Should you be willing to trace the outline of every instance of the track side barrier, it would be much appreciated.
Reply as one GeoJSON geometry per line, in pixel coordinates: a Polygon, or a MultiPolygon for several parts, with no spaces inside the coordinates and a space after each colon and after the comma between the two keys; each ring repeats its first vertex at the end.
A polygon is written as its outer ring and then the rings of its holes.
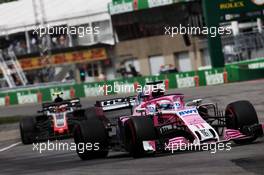
{"type": "Polygon", "coordinates": [[[5,106],[9,106],[10,104],[10,96],[6,95],[8,96],[5,96],[5,106]]]}
{"type": "MultiPolygon", "coordinates": [[[[78,98],[94,96],[102,96],[118,94],[114,91],[122,85],[125,85],[132,88],[132,92],[136,90],[139,86],[143,87],[147,82],[163,80],[166,89],[187,88],[196,88],[194,87],[213,85],[251,80],[262,78],[264,78],[264,58],[258,60],[248,61],[235,64],[230,64],[223,68],[212,69],[197,71],[183,72],[175,74],[169,74],[156,76],[136,77],[115,80],[102,82],[93,83],[73,84],[58,86],[43,87],[27,88],[20,89],[16,90],[8,90],[0,92],[0,96],[2,100],[3,105],[15,105],[20,104],[26,102],[36,103],[40,103],[49,101],[53,100],[52,93],[57,90],[60,90],[64,92],[64,98],[69,98],[78,97],[78,98]],[[33,96],[37,100],[32,100],[33,96]]],[[[123,94],[129,94],[125,89],[123,94]]]]}

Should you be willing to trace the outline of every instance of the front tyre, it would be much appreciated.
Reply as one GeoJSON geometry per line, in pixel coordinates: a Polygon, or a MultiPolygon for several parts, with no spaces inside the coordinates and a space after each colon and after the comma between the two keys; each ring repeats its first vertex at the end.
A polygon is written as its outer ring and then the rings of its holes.
{"type": "MultiPolygon", "coordinates": [[[[239,130],[243,133],[243,129],[246,127],[248,127],[259,124],[259,123],[256,111],[252,104],[248,101],[238,101],[230,104],[226,107],[225,116],[226,114],[226,126],[228,129],[232,129],[239,130]]],[[[248,138],[243,139],[235,139],[234,142],[238,144],[245,144],[250,143],[257,139],[257,134],[254,134],[248,138]]]]}
{"type": "Polygon", "coordinates": [[[126,148],[133,157],[137,158],[146,155],[146,153],[143,147],[143,141],[154,140],[156,139],[156,134],[152,119],[148,117],[131,117],[125,124],[125,142],[126,148]]]}
{"type": "Polygon", "coordinates": [[[95,159],[100,158],[105,158],[108,154],[108,137],[107,132],[103,124],[100,120],[94,119],[90,119],[92,120],[84,120],[75,126],[74,133],[74,139],[76,146],[76,150],[79,157],[83,160],[95,159]]]}
{"type": "Polygon", "coordinates": [[[26,117],[28,118],[23,118],[20,122],[20,130],[21,140],[23,144],[32,144],[35,140],[35,136],[36,132],[35,127],[35,118],[33,117],[26,117]]]}

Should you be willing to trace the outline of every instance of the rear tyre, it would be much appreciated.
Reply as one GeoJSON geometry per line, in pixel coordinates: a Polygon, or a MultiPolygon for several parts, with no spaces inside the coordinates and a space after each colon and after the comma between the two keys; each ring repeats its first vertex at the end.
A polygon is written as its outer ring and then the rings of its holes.
{"type": "Polygon", "coordinates": [[[133,157],[137,158],[146,155],[146,152],[143,147],[143,141],[154,140],[156,139],[156,134],[153,122],[151,118],[147,117],[131,117],[125,124],[125,142],[126,148],[133,157]]]}
{"type": "Polygon", "coordinates": [[[74,111],[72,115],[74,116],[73,119],[77,117],[79,121],[80,120],[92,120],[101,118],[103,115],[103,111],[99,108],[94,107],[90,107],[88,108],[74,111]]]}
{"type": "Polygon", "coordinates": [[[33,117],[26,117],[28,118],[23,118],[20,122],[20,131],[21,139],[23,144],[31,144],[35,141],[35,137],[34,135],[36,134],[35,125],[36,121],[35,123],[35,118],[33,117]]]}
{"type": "MultiPolygon", "coordinates": [[[[228,129],[233,129],[240,130],[240,131],[246,126],[250,126],[255,124],[259,124],[259,123],[256,111],[252,104],[248,101],[239,101],[229,104],[226,108],[225,115],[227,116],[226,121],[226,125],[228,129]]],[[[252,135],[252,137],[244,139],[235,139],[234,142],[238,144],[245,144],[250,143],[257,139],[257,137],[256,135],[252,135]]]]}
{"type": "Polygon", "coordinates": [[[83,160],[95,159],[100,158],[105,158],[108,154],[108,135],[106,130],[103,124],[100,120],[92,119],[88,120],[84,120],[82,121],[77,125],[75,126],[74,133],[74,140],[77,148],[76,150],[79,157],[83,160]]]}

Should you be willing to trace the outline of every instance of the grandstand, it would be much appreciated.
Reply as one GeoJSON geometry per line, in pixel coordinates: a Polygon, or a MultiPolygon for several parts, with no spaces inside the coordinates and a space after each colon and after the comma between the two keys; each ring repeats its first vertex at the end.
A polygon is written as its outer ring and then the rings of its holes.
{"type": "MultiPolygon", "coordinates": [[[[85,78],[88,81],[96,81],[100,74],[107,74],[109,79],[113,78],[113,70],[111,70],[111,59],[109,55],[111,51],[111,47],[114,43],[110,17],[107,7],[108,0],[52,0],[45,0],[41,1],[35,0],[21,0],[0,4],[0,41],[3,52],[3,57],[5,57],[5,51],[10,50],[14,51],[17,58],[20,63],[22,68],[25,72],[29,84],[33,84],[47,82],[54,82],[67,81],[75,79],[80,80],[79,71],[84,69],[87,70],[85,78]],[[46,30],[47,36],[40,36],[40,32],[46,30]]],[[[3,86],[8,84],[2,83],[3,86]]]]}
{"type": "Polygon", "coordinates": [[[206,11],[212,7],[220,7],[216,1],[209,1],[195,0],[90,0],[19,0],[0,4],[0,47],[1,51],[0,56],[1,60],[12,60],[16,63],[20,63],[21,67],[8,64],[2,64],[1,68],[8,67],[9,71],[2,71],[2,79],[12,78],[6,82],[1,81],[0,86],[3,87],[7,86],[11,87],[25,84],[34,85],[41,83],[72,82],[95,82],[114,79],[118,77],[130,77],[158,75],[164,72],[185,72],[201,70],[208,68],[223,67],[225,63],[229,63],[252,59],[262,58],[264,54],[263,10],[249,2],[249,8],[244,7],[247,13],[236,14],[232,11],[224,12],[220,11],[222,16],[212,16],[206,11]],[[218,27],[233,28],[230,35],[225,34],[215,38],[202,34],[183,35],[179,34],[172,36],[166,34],[166,27],[195,27],[199,28],[208,27],[208,21],[218,21],[218,27]],[[13,71],[16,75],[8,76],[13,71]]]}

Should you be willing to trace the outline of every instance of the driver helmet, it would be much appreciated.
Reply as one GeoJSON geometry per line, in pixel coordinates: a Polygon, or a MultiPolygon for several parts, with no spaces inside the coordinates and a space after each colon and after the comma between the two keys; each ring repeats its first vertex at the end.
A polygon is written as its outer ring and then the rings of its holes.
{"type": "Polygon", "coordinates": [[[57,91],[55,92],[51,95],[56,96],[55,100],[53,101],[56,103],[64,101],[62,100],[64,99],[59,96],[64,94],[63,93],[62,91],[57,91]]]}
{"type": "Polygon", "coordinates": [[[158,102],[157,101],[157,105],[160,110],[169,110],[174,109],[174,105],[168,100],[162,100],[158,102]]]}

